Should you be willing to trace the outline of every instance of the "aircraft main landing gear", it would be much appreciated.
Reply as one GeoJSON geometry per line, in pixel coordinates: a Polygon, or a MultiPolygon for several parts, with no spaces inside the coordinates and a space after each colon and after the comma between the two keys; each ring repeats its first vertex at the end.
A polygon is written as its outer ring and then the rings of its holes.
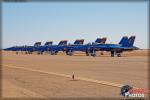
{"type": "Polygon", "coordinates": [[[116,57],[121,57],[121,53],[117,53],[116,51],[111,51],[111,57],[115,57],[116,54],[118,56],[116,57]]]}
{"type": "Polygon", "coordinates": [[[73,54],[73,51],[69,51],[68,54],[70,56],[74,55],[73,54]]]}
{"type": "Polygon", "coordinates": [[[96,55],[96,51],[93,50],[91,54],[91,56],[95,57],[96,55]]]}
{"type": "Polygon", "coordinates": [[[58,52],[56,51],[51,51],[50,54],[53,55],[57,55],[58,52]]]}
{"type": "Polygon", "coordinates": [[[86,56],[90,56],[92,54],[90,52],[86,51],[86,56]]]}

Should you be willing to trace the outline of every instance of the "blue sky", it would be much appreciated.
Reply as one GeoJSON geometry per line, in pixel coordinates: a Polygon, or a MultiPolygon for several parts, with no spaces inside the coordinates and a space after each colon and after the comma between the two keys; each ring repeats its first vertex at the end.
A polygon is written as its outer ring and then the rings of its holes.
{"type": "Polygon", "coordinates": [[[16,45],[33,45],[35,41],[40,41],[44,44],[47,41],[53,40],[54,44],[57,44],[61,40],[68,40],[68,42],[73,43],[77,39],[85,39],[85,43],[94,41],[98,37],[107,37],[107,43],[118,43],[123,35],[128,35],[126,36],[136,35],[135,46],[142,48],[148,48],[148,13],[147,9],[148,5],[147,2],[42,2],[30,2],[28,3],[3,3],[2,8],[3,6],[2,16],[3,20],[2,25],[2,32],[3,48],[4,48],[16,45]]]}

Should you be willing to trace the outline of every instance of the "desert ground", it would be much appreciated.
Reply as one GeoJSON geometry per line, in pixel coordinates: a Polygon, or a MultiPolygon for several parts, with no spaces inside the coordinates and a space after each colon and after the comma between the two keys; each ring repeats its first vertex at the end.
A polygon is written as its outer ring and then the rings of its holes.
{"type": "MultiPolygon", "coordinates": [[[[96,57],[87,56],[83,53],[75,53],[74,56],[68,56],[61,53],[57,55],[53,55],[45,54],[41,55],[33,54],[20,54],[22,53],[17,54],[11,51],[2,51],[2,96],[5,98],[124,98],[120,94],[120,87],[127,84],[134,87],[148,89],[148,79],[149,53],[150,51],[146,50],[138,50],[136,51],[123,53],[122,57],[110,57],[110,54],[104,52],[104,55],[99,55],[96,57]],[[72,80],[71,76],[74,74],[76,80],[72,80]]],[[[148,97],[147,93],[145,96],[148,97]]]]}

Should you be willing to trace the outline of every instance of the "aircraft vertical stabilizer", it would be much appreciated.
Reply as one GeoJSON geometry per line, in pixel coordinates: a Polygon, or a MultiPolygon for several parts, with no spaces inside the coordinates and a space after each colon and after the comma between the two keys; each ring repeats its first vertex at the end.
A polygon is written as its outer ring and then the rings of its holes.
{"type": "Polygon", "coordinates": [[[131,36],[128,40],[128,47],[132,47],[134,43],[135,39],[135,36],[131,36]]]}
{"type": "Polygon", "coordinates": [[[119,43],[120,44],[124,47],[128,45],[128,38],[129,37],[126,36],[122,37],[122,38],[119,43]]]}
{"type": "Polygon", "coordinates": [[[77,40],[73,43],[76,44],[83,44],[84,43],[84,39],[80,39],[78,40],[77,40]]]}
{"type": "Polygon", "coordinates": [[[104,37],[102,38],[97,38],[95,41],[95,43],[105,43],[107,39],[108,38],[104,37]]]}
{"type": "Polygon", "coordinates": [[[41,42],[37,42],[33,45],[36,46],[41,46],[41,42]]]}
{"type": "Polygon", "coordinates": [[[51,41],[46,42],[44,45],[47,46],[51,46],[53,42],[51,41]]]}
{"type": "Polygon", "coordinates": [[[67,45],[67,40],[61,40],[58,45],[67,45]]]}

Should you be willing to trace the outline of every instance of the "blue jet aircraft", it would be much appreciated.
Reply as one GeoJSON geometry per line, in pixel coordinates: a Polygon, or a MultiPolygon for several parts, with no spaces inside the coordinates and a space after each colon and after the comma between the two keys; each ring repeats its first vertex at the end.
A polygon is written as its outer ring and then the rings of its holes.
{"type": "Polygon", "coordinates": [[[128,37],[126,36],[124,36],[119,43],[120,44],[105,44],[106,40],[106,38],[97,38],[95,42],[91,44],[90,43],[88,44],[83,45],[84,41],[84,39],[77,40],[73,43],[75,44],[68,44],[67,46],[67,40],[64,40],[60,41],[58,45],[52,45],[53,42],[52,41],[46,42],[42,47],[41,42],[37,42],[33,45],[35,46],[16,46],[4,49],[5,50],[14,51],[18,54],[19,51],[25,51],[27,55],[28,54],[32,54],[33,52],[37,52],[39,54],[43,54],[43,52],[47,52],[51,54],[51,55],[55,55],[60,51],[66,52],[66,54],[71,56],[76,51],[80,51],[85,52],[87,56],[96,56],[96,51],[101,51],[101,52],[105,51],[110,52],[112,57],[116,56],[120,57],[122,52],[126,51],[130,51],[140,49],[134,46],[133,45],[135,40],[135,36],[131,36],[128,40],[128,37]]]}
{"type": "Polygon", "coordinates": [[[67,46],[67,40],[63,40],[59,42],[58,45],[54,45],[50,46],[47,47],[48,51],[51,55],[58,55],[56,54],[60,51],[64,51],[63,52],[66,50],[67,46]]]}
{"type": "Polygon", "coordinates": [[[135,40],[135,36],[131,36],[128,40],[128,37],[126,36],[124,36],[119,43],[120,44],[96,44],[95,46],[95,44],[91,46],[89,50],[92,56],[96,56],[96,51],[105,51],[110,52],[112,57],[116,56],[117,55],[119,57],[121,57],[121,53],[125,51],[131,51],[139,49],[140,48],[138,48],[134,46],[133,45],[135,40]]]}
{"type": "Polygon", "coordinates": [[[66,54],[71,56],[71,54],[72,56],[75,51],[80,51],[85,52],[88,57],[89,55],[89,51],[92,45],[101,43],[104,44],[105,43],[107,38],[103,37],[105,38],[97,38],[95,42],[91,44],[90,43],[85,45],[83,45],[84,41],[84,39],[78,40],[77,39],[73,45],[68,45],[67,47],[66,54]]]}

